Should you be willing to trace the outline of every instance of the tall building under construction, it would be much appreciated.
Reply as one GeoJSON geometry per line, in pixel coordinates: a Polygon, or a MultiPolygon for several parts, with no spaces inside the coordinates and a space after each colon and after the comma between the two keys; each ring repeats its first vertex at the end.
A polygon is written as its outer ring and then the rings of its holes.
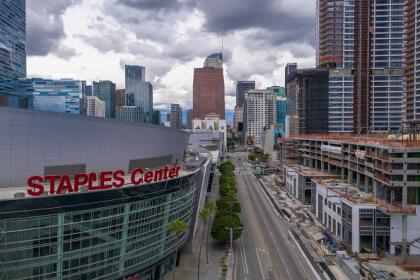
{"type": "Polygon", "coordinates": [[[317,0],[317,67],[329,68],[329,132],[350,132],[359,133],[397,131],[400,127],[403,116],[404,85],[403,81],[404,75],[403,60],[404,46],[405,0],[356,0],[352,1],[336,0],[317,0]]]}

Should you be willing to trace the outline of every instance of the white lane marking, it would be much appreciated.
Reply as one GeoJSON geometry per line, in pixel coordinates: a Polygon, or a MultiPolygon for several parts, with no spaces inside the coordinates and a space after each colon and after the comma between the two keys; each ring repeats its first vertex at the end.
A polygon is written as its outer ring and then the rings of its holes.
{"type": "Polygon", "coordinates": [[[303,256],[310,268],[313,273],[317,279],[318,280],[322,280],[322,279],[319,275],[306,255],[303,251],[301,247],[289,229],[289,232],[288,232],[295,244],[303,256]]]}
{"type": "MultiPolygon", "coordinates": [[[[256,207],[262,218],[263,222],[269,230],[269,231],[273,237],[272,236],[272,240],[274,244],[275,250],[277,251],[280,258],[284,265],[284,269],[286,270],[287,275],[291,276],[290,275],[290,272],[287,265],[282,253],[282,250],[280,250],[278,245],[270,229],[270,223],[267,221],[265,216],[260,205],[257,203],[256,202],[256,207]]],[[[263,202],[264,204],[264,200],[260,198],[263,202]]],[[[261,191],[265,193],[262,189],[261,191]]],[[[282,232],[281,229],[280,232],[282,232]]],[[[265,204],[267,205],[266,202],[265,204]]],[[[262,187],[261,185],[260,187],[262,187]]]]}
{"type": "Polygon", "coordinates": [[[259,253],[258,253],[260,249],[258,248],[254,249],[256,250],[256,253],[259,264],[261,271],[262,275],[262,279],[266,279],[264,273],[263,269],[259,255],[259,253]]]}
{"type": "Polygon", "coordinates": [[[247,262],[246,255],[245,247],[243,243],[243,241],[241,238],[241,253],[243,254],[243,258],[244,262],[243,263],[245,274],[248,274],[248,266],[247,262]]]}

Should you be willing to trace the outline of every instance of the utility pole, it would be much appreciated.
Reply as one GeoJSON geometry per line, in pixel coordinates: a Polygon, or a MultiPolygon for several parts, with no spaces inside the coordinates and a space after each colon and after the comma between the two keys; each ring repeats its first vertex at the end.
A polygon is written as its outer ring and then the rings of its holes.
{"type": "Polygon", "coordinates": [[[230,242],[229,259],[229,266],[232,267],[233,265],[233,234],[233,230],[236,229],[242,229],[242,227],[234,227],[236,228],[231,227],[227,227],[224,229],[228,229],[230,232],[230,242]]]}

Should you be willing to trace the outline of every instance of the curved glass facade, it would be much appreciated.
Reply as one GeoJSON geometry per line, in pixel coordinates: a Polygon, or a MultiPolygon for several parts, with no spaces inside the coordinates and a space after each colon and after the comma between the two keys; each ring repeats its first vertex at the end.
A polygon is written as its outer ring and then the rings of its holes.
{"type": "Polygon", "coordinates": [[[120,189],[90,193],[79,194],[84,199],[77,199],[76,195],[72,195],[31,199],[23,199],[18,209],[10,210],[10,203],[0,202],[0,271],[0,279],[87,279],[118,279],[137,274],[139,279],[156,279],[172,268],[174,251],[185,243],[189,236],[189,231],[177,238],[172,235],[168,229],[168,224],[177,219],[181,219],[191,226],[197,200],[196,176],[193,174],[173,180],[140,187],[127,187],[120,189]],[[62,202],[72,201],[72,205],[66,205],[62,202]]]}

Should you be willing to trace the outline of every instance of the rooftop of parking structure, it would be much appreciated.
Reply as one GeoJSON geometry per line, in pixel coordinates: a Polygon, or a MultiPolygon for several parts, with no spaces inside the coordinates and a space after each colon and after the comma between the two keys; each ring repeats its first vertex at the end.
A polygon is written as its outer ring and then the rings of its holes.
{"type": "Polygon", "coordinates": [[[332,191],[342,197],[347,199],[353,203],[358,204],[364,204],[369,203],[374,204],[375,199],[372,194],[361,191],[355,186],[344,181],[337,180],[331,179],[315,179],[316,182],[327,189],[332,191]]]}
{"type": "Polygon", "coordinates": [[[402,140],[391,138],[387,138],[387,136],[383,134],[376,134],[363,135],[349,134],[307,134],[293,135],[288,138],[294,140],[301,140],[333,141],[353,143],[362,143],[381,146],[384,146],[392,148],[420,148],[420,140],[411,140],[413,141],[406,140],[402,140]]]}
{"type": "Polygon", "coordinates": [[[327,172],[321,171],[305,166],[297,164],[286,164],[286,166],[297,171],[305,176],[309,176],[317,178],[321,178],[328,179],[328,178],[335,179],[341,178],[341,176],[336,174],[327,172]]]}
{"type": "Polygon", "coordinates": [[[320,185],[335,193],[339,196],[345,199],[354,204],[359,204],[372,205],[377,207],[383,211],[388,214],[399,214],[416,215],[416,208],[409,205],[404,207],[399,203],[390,203],[384,200],[374,197],[372,193],[368,193],[360,190],[355,186],[344,181],[330,179],[316,178],[315,181],[320,185]]]}

